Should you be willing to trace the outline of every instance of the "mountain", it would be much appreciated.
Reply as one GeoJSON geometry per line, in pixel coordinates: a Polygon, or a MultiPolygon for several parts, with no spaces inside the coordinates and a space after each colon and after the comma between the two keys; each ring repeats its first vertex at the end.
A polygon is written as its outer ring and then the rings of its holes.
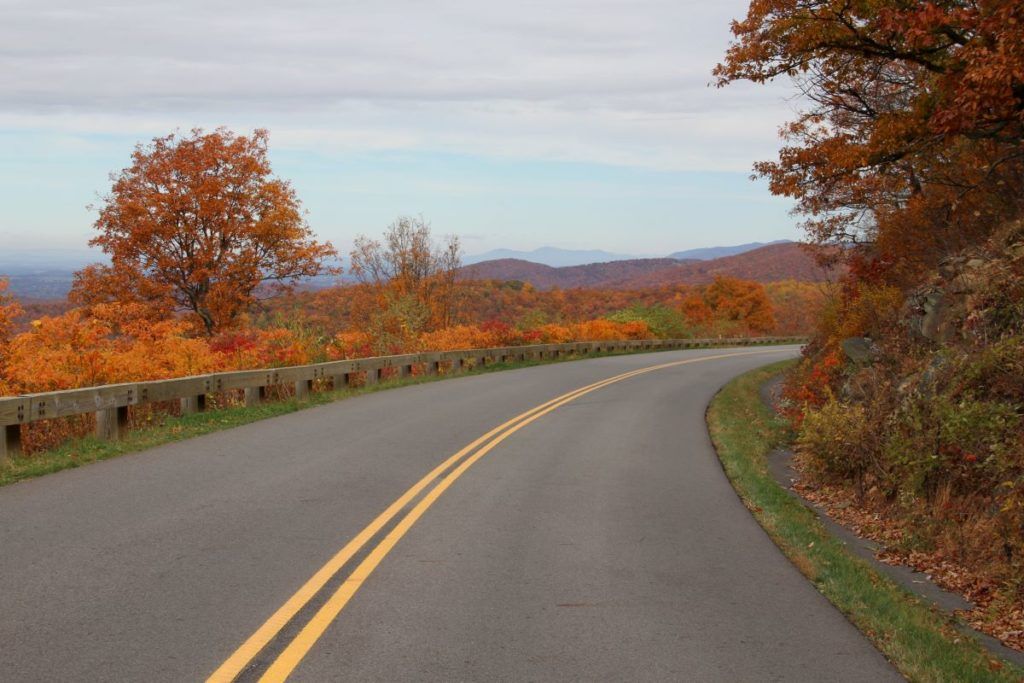
{"type": "Polygon", "coordinates": [[[644,276],[645,274],[678,264],[674,259],[634,259],[561,267],[555,267],[519,259],[500,259],[467,266],[462,269],[463,277],[469,279],[517,280],[529,282],[539,288],[601,287],[612,281],[621,281],[644,276]]]}
{"type": "Polygon", "coordinates": [[[732,246],[723,246],[698,248],[676,252],[669,255],[669,257],[678,260],[709,260],[728,256],[741,254],[761,247],[779,244],[792,243],[788,240],[778,240],[765,243],[759,242],[755,242],[732,246]]]}
{"type": "Polygon", "coordinates": [[[626,281],[609,283],[612,287],[623,288],[645,287],[672,283],[707,284],[719,275],[757,281],[762,283],[789,280],[816,282],[828,280],[835,275],[834,271],[820,267],[812,253],[803,245],[791,241],[768,245],[739,254],[709,260],[680,262],[673,266],[640,274],[626,281]]]}
{"type": "MultiPolygon", "coordinates": [[[[464,261],[466,265],[504,260],[513,260],[555,267],[569,267],[620,261],[647,260],[653,259],[641,259],[636,256],[609,252],[602,250],[572,250],[553,247],[543,247],[530,251],[523,251],[508,249],[497,249],[465,257],[464,261]]],[[[764,243],[756,242],[739,245],[698,248],[671,253],[667,258],[679,261],[694,260],[709,260],[743,253],[766,246],[778,244],[791,243],[787,239],[764,243]]]]}
{"type": "Polygon", "coordinates": [[[463,268],[462,276],[467,279],[522,280],[542,289],[576,287],[630,289],[673,284],[705,284],[711,282],[717,274],[762,282],[771,282],[783,280],[824,281],[833,274],[820,267],[810,253],[797,243],[787,242],[764,246],[739,254],[708,260],[679,261],[674,259],[636,259],[558,268],[517,259],[502,259],[475,264],[463,268]]]}
{"type": "Polygon", "coordinates": [[[521,251],[506,249],[497,249],[464,258],[464,263],[471,265],[479,262],[512,259],[555,267],[576,266],[580,265],[622,260],[633,260],[635,256],[613,253],[601,250],[570,250],[551,247],[542,247],[531,251],[521,251]]]}

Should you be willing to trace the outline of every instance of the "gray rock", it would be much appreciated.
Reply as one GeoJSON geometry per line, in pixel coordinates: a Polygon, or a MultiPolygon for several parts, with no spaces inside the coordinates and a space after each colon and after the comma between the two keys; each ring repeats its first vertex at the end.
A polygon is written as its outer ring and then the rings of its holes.
{"type": "Polygon", "coordinates": [[[871,361],[874,354],[871,339],[864,337],[851,337],[841,341],[841,347],[848,358],[855,363],[866,363],[871,361]]]}

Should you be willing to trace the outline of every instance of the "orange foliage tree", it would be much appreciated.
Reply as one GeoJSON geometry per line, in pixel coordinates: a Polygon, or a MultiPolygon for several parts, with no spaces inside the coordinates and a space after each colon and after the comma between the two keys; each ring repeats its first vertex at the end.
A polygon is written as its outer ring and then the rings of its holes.
{"type": "Polygon", "coordinates": [[[983,241],[993,229],[1024,211],[1024,5],[1018,0],[933,0],[929,2],[821,0],[754,0],[745,19],[732,24],[736,39],[716,71],[720,86],[738,80],[762,82],[784,75],[794,77],[812,105],[782,131],[786,142],[777,161],[757,164],[757,171],[769,179],[773,192],[796,197],[811,235],[820,242],[869,242],[871,257],[906,283],[950,253],[983,241]]]}
{"type": "Polygon", "coordinates": [[[0,279],[0,395],[4,394],[9,389],[6,385],[8,384],[9,350],[12,332],[14,328],[16,318],[23,312],[17,301],[6,294],[9,282],[5,279],[0,279]]]}
{"type": "Polygon", "coordinates": [[[773,308],[763,286],[759,283],[723,276],[717,276],[712,284],[707,287],[704,293],[704,301],[712,313],[714,319],[725,325],[729,332],[737,328],[753,333],[767,333],[774,329],[775,323],[773,308]]]}
{"type": "Polygon", "coordinates": [[[198,129],[185,136],[169,135],[135,148],[130,166],[114,176],[112,190],[105,198],[95,225],[100,234],[90,242],[111,256],[110,266],[94,266],[79,274],[71,298],[86,305],[114,301],[145,303],[166,317],[175,309],[192,313],[208,336],[233,325],[254,300],[259,287],[283,288],[302,278],[318,275],[325,267],[325,260],[336,253],[329,243],[316,243],[304,219],[298,198],[289,183],[273,176],[267,154],[268,133],[261,129],[246,137],[219,128],[210,134],[198,129]]]}

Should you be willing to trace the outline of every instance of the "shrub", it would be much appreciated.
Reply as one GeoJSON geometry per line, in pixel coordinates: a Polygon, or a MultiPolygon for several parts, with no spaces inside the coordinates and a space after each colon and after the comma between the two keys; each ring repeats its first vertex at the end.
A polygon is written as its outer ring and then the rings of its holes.
{"type": "Polygon", "coordinates": [[[822,405],[806,412],[798,440],[798,448],[810,461],[820,476],[833,480],[854,480],[863,494],[865,476],[875,463],[876,429],[869,419],[866,409],[858,405],[848,406],[832,398],[822,405]]]}
{"type": "Polygon", "coordinates": [[[682,313],[663,304],[657,304],[650,306],[644,306],[638,304],[622,310],[608,316],[609,321],[617,323],[642,322],[646,324],[652,334],[659,338],[685,338],[693,336],[690,326],[682,313]]]}

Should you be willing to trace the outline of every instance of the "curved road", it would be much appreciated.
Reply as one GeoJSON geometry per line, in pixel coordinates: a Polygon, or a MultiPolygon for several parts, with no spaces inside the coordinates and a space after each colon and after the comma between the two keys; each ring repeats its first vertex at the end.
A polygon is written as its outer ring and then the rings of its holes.
{"type": "Polygon", "coordinates": [[[875,681],[899,678],[885,660],[783,557],[735,496],[710,446],[704,423],[705,406],[720,386],[744,370],[797,354],[794,346],[769,349],[712,349],[602,358],[462,378],[378,392],[0,489],[0,679],[7,681],[187,681],[206,677],[313,681],[742,680],[875,681]],[[668,364],[573,396],[568,392],[630,371],[668,364]],[[453,454],[460,456],[420,490],[409,489],[453,454]],[[462,449],[503,423],[502,430],[468,450],[462,449]],[[564,394],[563,402],[522,415],[564,394]]]}

